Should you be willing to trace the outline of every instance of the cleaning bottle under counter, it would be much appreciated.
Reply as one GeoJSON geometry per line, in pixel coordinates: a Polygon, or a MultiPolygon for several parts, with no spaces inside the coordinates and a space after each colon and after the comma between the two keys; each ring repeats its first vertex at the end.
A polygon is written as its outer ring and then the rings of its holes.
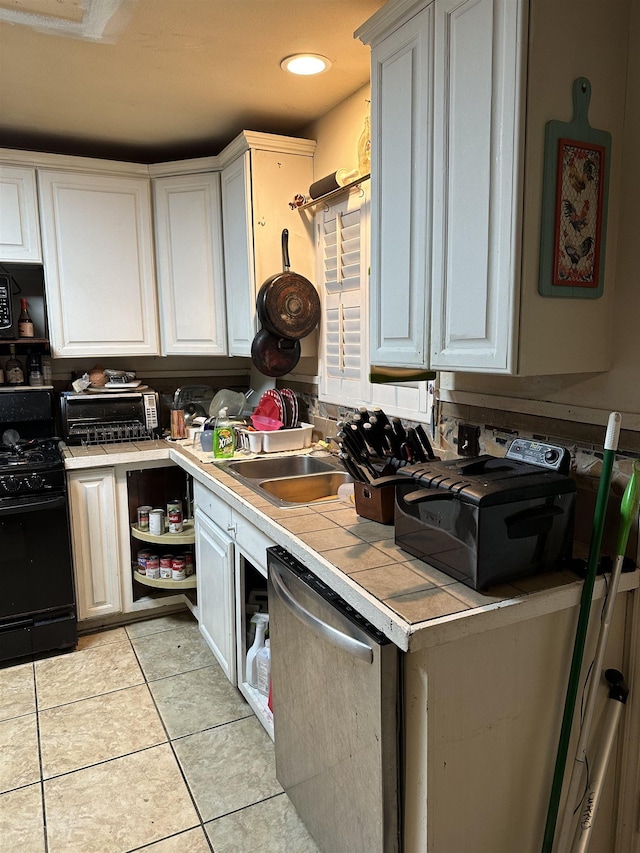
{"type": "Polygon", "coordinates": [[[270,695],[269,694],[271,667],[270,654],[270,641],[267,637],[263,647],[258,650],[255,658],[257,675],[256,686],[259,692],[266,696],[270,695]]]}
{"type": "Polygon", "coordinates": [[[215,458],[229,458],[233,457],[235,449],[235,432],[232,422],[227,418],[227,408],[221,408],[215,425],[213,439],[213,454],[215,458]]]}
{"type": "Polygon", "coordinates": [[[247,653],[245,673],[245,681],[255,688],[257,687],[257,662],[256,657],[258,653],[265,645],[265,636],[269,618],[269,615],[265,613],[255,613],[251,620],[256,626],[256,630],[254,642],[247,653]]]}

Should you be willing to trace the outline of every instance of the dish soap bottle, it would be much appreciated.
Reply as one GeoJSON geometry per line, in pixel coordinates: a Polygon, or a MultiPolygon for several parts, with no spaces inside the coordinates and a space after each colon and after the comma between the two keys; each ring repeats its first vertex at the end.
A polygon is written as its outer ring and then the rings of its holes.
{"type": "Polygon", "coordinates": [[[247,653],[245,672],[245,681],[253,687],[257,687],[257,664],[256,657],[258,653],[265,645],[265,637],[269,616],[265,613],[255,613],[251,620],[256,626],[256,630],[254,642],[247,653]]]}
{"type": "Polygon", "coordinates": [[[233,425],[227,418],[227,408],[221,408],[215,425],[213,439],[213,454],[215,458],[229,458],[233,457],[235,449],[235,433],[233,425]]]}

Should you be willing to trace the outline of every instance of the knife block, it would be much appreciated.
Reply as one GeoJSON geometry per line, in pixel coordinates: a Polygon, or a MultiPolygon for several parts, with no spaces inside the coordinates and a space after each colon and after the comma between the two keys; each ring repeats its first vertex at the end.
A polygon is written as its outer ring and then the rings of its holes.
{"type": "Polygon", "coordinates": [[[359,481],[354,481],[354,493],[356,513],[360,516],[384,524],[394,524],[395,485],[389,485],[378,488],[374,488],[367,484],[359,481]]]}

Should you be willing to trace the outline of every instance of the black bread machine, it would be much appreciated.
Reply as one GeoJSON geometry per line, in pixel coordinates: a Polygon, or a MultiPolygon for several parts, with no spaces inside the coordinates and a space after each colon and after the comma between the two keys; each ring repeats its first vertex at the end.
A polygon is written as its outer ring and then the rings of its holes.
{"type": "Polygon", "coordinates": [[[494,585],[562,566],[571,558],[577,483],[568,476],[569,454],[564,448],[539,442],[518,439],[513,441],[504,459],[488,455],[444,461],[435,460],[406,466],[398,470],[399,479],[396,489],[395,522],[395,541],[399,547],[476,590],[482,590],[494,585]]]}

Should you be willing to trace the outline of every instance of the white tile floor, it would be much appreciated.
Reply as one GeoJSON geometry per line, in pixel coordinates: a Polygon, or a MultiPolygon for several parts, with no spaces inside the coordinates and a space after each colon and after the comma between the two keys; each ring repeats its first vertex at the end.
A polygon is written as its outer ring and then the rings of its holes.
{"type": "Polygon", "coordinates": [[[0,668],[0,850],[4,853],[210,853],[319,853],[275,777],[273,745],[239,692],[227,682],[189,614],[155,619],[82,637],[76,651],[0,668]]]}

